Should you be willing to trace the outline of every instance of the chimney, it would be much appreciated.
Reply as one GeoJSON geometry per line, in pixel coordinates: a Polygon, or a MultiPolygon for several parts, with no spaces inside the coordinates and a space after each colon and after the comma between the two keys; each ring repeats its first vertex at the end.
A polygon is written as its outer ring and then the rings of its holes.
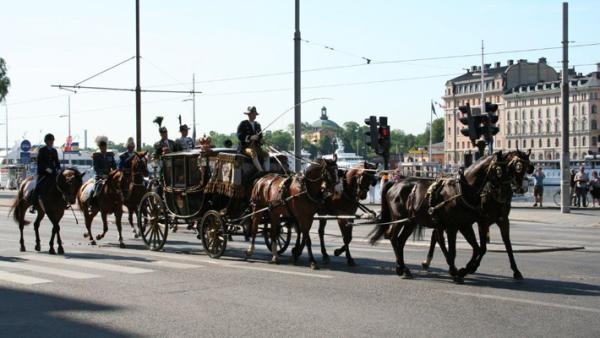
{"type": "Polygon", "coordinates": [[[507,62],[508,67],[509,66],[512,66],[514,63],[515,62],[511,59],[510,58],[507,62]]]}
{"type": "Polygon", "coordinates": [[[484,70],[486,70],[490,69],[491,65],[492,64],[484,64],[484,70]]]}
{"type": "Polygon", "coordinates": [[[473,72],[477,71],[477,66],[473,65],[472,67],[471,65],[471,72],[473,72]]]}
{"type": "Polygon", "coordinates": [[[541,64],[546,64],[547,62],[546,58],[544,57],[540,57],[542,58],[539,58],[538,62],[541,64]]]}
{"type": "MultiPolygon", "coordinates": [[[[501,64],[500,62],[495,62],[494,64],[494,68],[500,68],[501,64]]],[[[600,67],[600,64],[597,65],[600,67]]]]}
{"type": "Polygon", "coordinates": [[[519,59],[518,63],[527,63],[527,59],[519,59]]]}

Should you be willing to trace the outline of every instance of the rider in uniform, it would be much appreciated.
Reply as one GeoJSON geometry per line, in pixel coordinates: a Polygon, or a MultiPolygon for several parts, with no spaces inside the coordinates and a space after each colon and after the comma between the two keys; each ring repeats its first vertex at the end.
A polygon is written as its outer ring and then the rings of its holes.
{"type": "Polygon", "coordinates": [[[244,114],[248,115],[248,119],[241,121],[237,129],[237,135],[239,142],[238,152],[250,157],[251,157],[254,165],[259,172],[265,171],[269,171],[270,167],[269,158],[269,154],[261,148],[262,138],[263,137],[260,124],[255,120],[258,114],[255,106],[249,106],[244,114]]]}
{"type": "Polygon", "coordinates": [[[117,169],[123,172],[122,189],[123,191],[127,191],[126,186],[131,175],[131,169],[132,161],[135,155],[135,144],[133,138],[129,137],[126,143],[126,151],[125,151],[119,155],[119,161],[117,169]]]}
{"type": "Polygon", "coordinates": [[[188,135],[189,127],[185,124],[184,124],[180,126],[179,131],[181,132],[182,136],[176,141],[180,148],[180,149],[185,151],[194,149],[194,140],[190,137],[188,135]]]}
{"type": "Polygon", "coordinates": [[[93,193],[90,200],[90,208],[94,207],[96,203],[96,199],[103,185],[106,181],[111,170],[116,169],[116,164],[113,152],[108,152],[107,149],[108,138],[105,136],[98,136],[95,141],[100,150],[92,154],[93,162],[93,166],[95,173],[95,183],[93,193]]]}
{"type": "Polygon", "coordinates": [[[57,151],[53,146],[55,137],[50,133],[45,135],[44,139],[45,145],[38,150],[37,161],[37,176],[36,185],[32,193],[31,199],[32,205],[30,212],[35,212],[38,199],[41,201],[41,197],[48,191],[52,184],[56,184],[56,177],[60,170],[60,163],[57,151]]]}
{"type": "Polygon", "coordinates": [[[157,163],[158,177],[162,182],[162,159],[163,155],[180,150],[179,146],[175,141],[168,139],[168,131],[166,127],[162,126],[159,129],[161,139],[154,144],[154,150],[153,158],[157,163]]]}

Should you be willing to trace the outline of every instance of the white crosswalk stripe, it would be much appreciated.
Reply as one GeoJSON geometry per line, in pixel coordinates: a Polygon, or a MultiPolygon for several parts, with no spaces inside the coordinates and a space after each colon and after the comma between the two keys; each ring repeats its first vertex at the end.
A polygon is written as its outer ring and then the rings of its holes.
{"type": "Polygon", "coordinates": [[[86,279],[100,277],[97,275],[63,269],[58,269],[40,265],[30,264],[23,262],[8,262],[0,261],[0,267],[12,269],[23,270],[35,272],[45,274],[54,275],[68,278],[79,279],[86,279]]]}
{"type": "Polygon", "coordinates": [[[33,277],[4,271],[0,271],[0,280],[6,281],[19,284],[31,285],[44,283],[48,283],[53,282],[50,280],[33,277]]]}
{"type": "Polygon", "coordinates": [[[51,263],[63,263],[72,266],[94,269],[127,274],[136,274],[153,272],[153,270],[133,267],[122,265],[113,264],[96,262],[91,259],[87,259],[57,256],[57,257],[38,255],[26,255],[22,258],[30,260],[51,263]]]}

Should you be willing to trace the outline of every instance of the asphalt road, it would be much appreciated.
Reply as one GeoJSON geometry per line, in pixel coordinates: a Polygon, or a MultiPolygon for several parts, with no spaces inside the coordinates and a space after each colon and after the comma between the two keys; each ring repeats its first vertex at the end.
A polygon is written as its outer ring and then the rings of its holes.
{"type": "MultiPolygon", "coordinates": [[[[525,277],[523,281],[514,280],[496,227],[492,228],[492,244],[478,272],[466,278],[463,285],[454,284],[446,271],[446,264],[438,251],[429,272],[421,270],[419,264],[426,254],[427,241],[409,241],[404,255],[416,278],[409,281],[395,275],[393,251],[385,240],[373,247],[365,241],[371,226],[355,227],[355,238],[350,249],[359,266],[348,267],[343,257],[332,257],[331,263],[316,271],[309,268],[305,253],[299,265],[288,264],[289,250],[283,257],[284,265],[267,264],[270,257],[261,240],[252,261],[243,261],[246,244],[242,238],[234,238],[222,259],[211,259],[205,255],[193,232],[186,230],[171,233],[164,252],[147,252],[141,240],[133,238],[130,228],[124,231],[126,249],[118,249],[116,227],[111,223],[106,238],[97,246],[90,246],[82,236],[84,225],[76,225],[72,213],[67,213],[61,227],[66,253],[63,257],[47,254],[50,229],[48,220],[41,223],[42,253],[34,252],[33,226],[25,227],[26,253],[19,252],[17,226],[7,216],[8,207],[0,208],[0,337],[63,337],[144,336],[161,337],[234,336],[269,337],[292,336],[360,337],[371,336],[467,336],[505,337],[509,336],[600,337],[600,243],[600,212],[596,210],[578,210],[566,216],[556,210],[515,208],[512,213],[511,234],[518,266],[525,277]]],[[[329,224],[326,239],[330,255],[340,243],[337,225],[329,224]]],[[[462,266],[471,254],[464,242],[460,240],[457,265],[462,266]]],[[[312,235],[316,258],[320,260],[317,237],[312,235]]],[[[98,217],[94,224],[94,235],[102,228],[98,217]]],[[[0,204],[6,205],[7,193],[1,192],[0,204]]]]}

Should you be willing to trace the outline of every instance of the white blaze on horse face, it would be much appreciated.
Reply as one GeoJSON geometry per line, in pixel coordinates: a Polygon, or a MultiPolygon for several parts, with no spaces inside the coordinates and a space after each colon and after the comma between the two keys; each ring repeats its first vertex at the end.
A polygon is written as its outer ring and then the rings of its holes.
{"type": "Polygon", "coordinates": [[[519,163],[516,163],[515,168],[515,172],[519,174],[522,172],[523,168],[523,164],[521,162],[517,162],[519,163]]]}

